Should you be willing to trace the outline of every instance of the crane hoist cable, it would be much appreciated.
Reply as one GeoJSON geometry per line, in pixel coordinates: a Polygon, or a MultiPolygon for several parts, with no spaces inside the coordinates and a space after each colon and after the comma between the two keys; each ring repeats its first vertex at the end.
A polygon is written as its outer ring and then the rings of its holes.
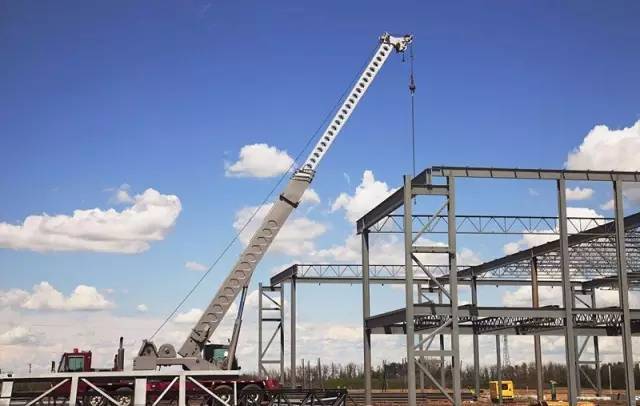
{"type": "Polygon", "coordinates": [[[416,172],[416,155],[415,132],[415,95],[416,87],[414,77],[414,60],[413,45],[409,43],[410,74],[409,81],[409,88],[411,103],[411,126],[410,133],[411,131],[412,151],[412,163],[413,175],[415,178],[416,172]]]}
{"type": "MultiPolygon", "coordinates": [[[[191,296],[236,242],[244,231],[255,218],[260,211],[270,202],[273,194],[280,186],[283,181],[291,172],[295,167],[297,162],[309,148],[312,142],[318,138],[328,122],[335,113],[350,91],[358,79],[361,74],[356,74],[353,79],[344,90],[336,102],[328,112],[318,127],[306,141],[304,145],[295,157],[288,169],[283,173],[248,219],[234,235],[204,273],[178,303],[149,338],[150,340],[154,338],[171,319],[191,296]]],[[[367,66],[368,61],[375,52],[377,47],[374,47],[369,57],[363,64],[360,70],[367,66]]]]}

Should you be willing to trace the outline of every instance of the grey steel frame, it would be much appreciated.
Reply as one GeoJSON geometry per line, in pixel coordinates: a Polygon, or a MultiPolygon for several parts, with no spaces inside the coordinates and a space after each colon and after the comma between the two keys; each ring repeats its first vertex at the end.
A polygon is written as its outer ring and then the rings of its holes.
{"type": "Polygon", "coordinates": [[[269,372],[265,366],[276,364],[279,368],[279,377],[281,382],[284,382],[284,358],[285,354],[284,347],[284,296],[282,286],[264,286],[260,282],[259,287],[258,314],[258,372],[264,376],[268,376],[269,372]],[[271,334],[265,345],[263,333],[263,326],[267,323],[273,326],[271,334]],[[278,356],[277,360],[271,356],[275,337],[279,337],[278,356]]]}
{"type": "MultiPolygon", "coordinates": [[[[407,335],[407,359],[415,362],[409,362],[407,377],[409,405],[416,405],[416,381],[415,377],[416,353],[414,342],[417,323],[416,310],[427,309],[421,305],[416,309],[413,294],[413,263],[417,260],[415,253],[440,253],[449,255],[449,275],[439,278],[429,275],[435,285],[448,281],[450,304],[444,313],[450,317],[441,320],[437,332],[447,331],[451,337],[451,351],[447,353],[452,359],[453,404],[461,405],[460,392],[459,335],[461,331],[459,323],[473,320],[482,314],[477,306],[467,320],[460,317],[463,313],[457,303],[457,279],[471,278],[473,297],[478,278],[491,270],[528,259],[533,291],[532,313],[527,316],[520,314],[520,322],[540,315],[538,292],[541,255],[555,251],[557,259],[554,268],[559,267],[563,297],[563,308],[555,310],[557,319],[549,318],[546,323],[562,320],[566,346],[568,393],[570,404],[576,404],[578,393],[578,366],[579,354],[576,337],[576,321],[599,314],[598,309],[589,309],[585,314],[573,307],[574,295],[570,258],[570,247],[597,240],[598,234],[605,235],[612,230],[616,237],[610,240],[615,256],[615,282],[606,282],[618,286],[621,308],[607,312],[607,317],[618,317],[617,322],[621,330],[625,365],[626,399],[629,404],[635,404],[635,385],[633,373],[632,333],[631,324],[633,318],[628,299],[629,282],[627,260],[636,259],[636,245],[630,255],[625,248],[628,227],[627,220],[637,226],[638,218],[624,218],[622,192],[622,182],[640,182],[640,172],[548,170],[534,169],[450,167],[431,167],[413,178],[405,176],[403,186],[357,221],[357,231],[362,237],[364,333],[365,397],[367,405],[371,404],[371,354],[370,337],[376,327],[383,333],[394,332],[407,335]],[[542,180],[555,181],[557,188],[558,219],[557,224],[559,235],[558,242],[542,245],[544,253],[538,247],[515,254],[519,261],[506,257],[478,267],[470,267],[458,273],[456,265],[456,236],[458,229],[455,214],[455,179],[459,177],[542,180]],[[390,232],[379,224],[397,224],[393,218],[393,212],[403,207],[403,230],[405,243],[406,307],[398,311],[372,317],[369,313],[369,233],[373,231],[390,232]],[[613,183],[615,210],[614,220],[608,226],[598,225],[595,229],[596,235],[590,235],[578,228],[579,233],[569,236],[566,199],[566,180],[604,181],[613,183]],[[446,196],[448,247],[416,247],[413,227],[412,200],[419,195],[431,195],[446,196]],[[445,178],[446,184],[432,184],[433,177],[445,178]]],[[[539,337],[534,342],[536,366],[541,371],[541,355],[539,337]]],[[[492,315],[511,317],[514,309],[492,309],[492,315]]],[[[538,398],[542,396],[542,376],[538,373],[538,398]]],[[[424,233],[431,225],[425,222],[418,235],[424,233]]],[[[589,329],[589,335],[598,336],[598,329],[589,329]]],[[[588,259],[584,262],[586,268],[595,266],[588,259]]],[[[477,346],[474,339],[474,360],[477,359],[477,346]]],[[[471,327],[471,333],[477,335],[476,328],[471,327]]],[[[441,219],[440,213],[431,218],[441,219]]],[[[520,309],[520,313],[526,313],[527,309],[520,309]]],[[[599,247],[590,246],[597,251],[599,247]]]]}

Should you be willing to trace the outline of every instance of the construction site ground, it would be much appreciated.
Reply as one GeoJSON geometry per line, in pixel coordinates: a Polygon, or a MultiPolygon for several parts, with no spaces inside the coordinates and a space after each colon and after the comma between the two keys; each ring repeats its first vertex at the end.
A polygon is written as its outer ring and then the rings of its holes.
{"type": "MultiPolygon", "coordinates": [[[[601,397],[606,397],[614,400],[594,399],[597,396],[593,390],[584,389],[581,393],[581,405],[625,405],[623,390],[604,391],[601,397]]],[[[374,390],[373,395],[373,404],[377,406],[388,406],[407,405],[406,390],[397,390],[379,391],[374,390]]],[[[417,392],[417,405],[450,405],[450,402],[442,396],[440,392],[434,389],[424,389],[426,390],[417,392]]],[[[504,404],[515,405],[534,405],[538,404],[535,389],[516,389],[516,399],[513,401],[505,401],[504,404]]],[[[468,400],[472,396],[472,392],[468,391],[463,392],[464,405],[490,405],[494,404],[489,398],[489,394],[488,389],[483,389],[478,397],[478,400],[468,400]]],[[[364,394],[362,390],[349,390],[350,397],[353,402],[358,405],[364,405],[364,394]]],[[[557,388],[557,401],[567,401],[567,388],[557,388]]],[[[549,401],[549,405],[553,405],[550,391],[545,391],[545,399],[549,401]]]]}

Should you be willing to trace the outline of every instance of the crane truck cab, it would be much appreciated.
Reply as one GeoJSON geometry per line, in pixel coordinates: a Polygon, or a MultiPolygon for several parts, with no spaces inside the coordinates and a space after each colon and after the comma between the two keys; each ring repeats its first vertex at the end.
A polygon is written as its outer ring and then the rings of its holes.
{"type": "Polygon", "coordinates": [[[228,358],[229,360],[230,345],[224,344],[209,343],[204,346],[203,356],[205,360],[215,365],[220,369],[226,369],[239,370],[240,368],[238,365],[237,359],[234,354],[232,361],[231,368],[227,368],[228,358]]]}
{"type": "Polygon", "coordinates": [[[91,365],[92,359],[92,355],[91,351],[79,351],[78,348],[74,348],[72,352],[67,352],[63,353],[59,362],[57,372],[83,372],[92,371],[91,365]]]}

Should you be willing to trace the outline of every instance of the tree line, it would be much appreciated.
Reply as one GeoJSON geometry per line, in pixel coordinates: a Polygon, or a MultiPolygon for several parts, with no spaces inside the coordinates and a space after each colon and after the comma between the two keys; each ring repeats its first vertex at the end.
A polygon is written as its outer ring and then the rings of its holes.
{"type": "MultiPolygon", "coordinates": [[[[295,370],[297,384],[305,387],[320,388],[333,388],[340,387],[352,389],[362,389],[364,384],[364,369],[361,364],[351,363],[342,364],[338,363],[324,363],[319,359],[313,362],[307,360],[304,366],[300,365],[295,370]]],[[[404,360],[400,362],[385,362],[381,365],[375,366],[372,371],[372,387],[378,390],[406,388],[407,362],[404,360]]],[[[535,363],[524,363],[502,366],[501,374],[503,380],[511,380],[517,388],[535,388],[537,379],[535,363]]],[[[611,372],[611,387],[616,390],[625,388],[624,373],[624,366],[622,362],[601,365],[601,380],[603,389],[609,389],[609,368],[611,372]]],[[[550,385],[550,381],[554,381],[560,386],[566,386],[566,380],[567,370],[564,364],[549,362],[542,365],[543,381],[546,388],[550,385]]],[[[582,387],[587,388],[591,386],[590,382],[596,383],[596,369],[588,364],[581,366],[583,372],[580,376],[582,387]]],[[[497,379],[497,367],[493,365],[480,368],[480,386],[486,388],[489,381],[497,379]]],[[[475,384],[473,365],[465,365],[461,372],[461,383],[464,388],[473,388],[475,384]]],[[[426,364],[430,374],[440,382],[442,372],[437,361],[431,361],[426,364]]],[[[444,372],[444,379],[447,387],[451,387],[451,365],[446,365],[444,372]]],[[[640,383],[640,367],[637,363],[634,368],[636,382],[640,383]]],[[[284,375],[285,383],[290,382],[291,370],[287,368],[284,375]]],[[[425,377],[425,388],[436,388],[433,384],[425,377]]],[[[268,376],[279,377],[279,370],[270,370],[268,376]]],[[[416,366],[416,376],[420,376],[420,369],[416,366]]]]}

